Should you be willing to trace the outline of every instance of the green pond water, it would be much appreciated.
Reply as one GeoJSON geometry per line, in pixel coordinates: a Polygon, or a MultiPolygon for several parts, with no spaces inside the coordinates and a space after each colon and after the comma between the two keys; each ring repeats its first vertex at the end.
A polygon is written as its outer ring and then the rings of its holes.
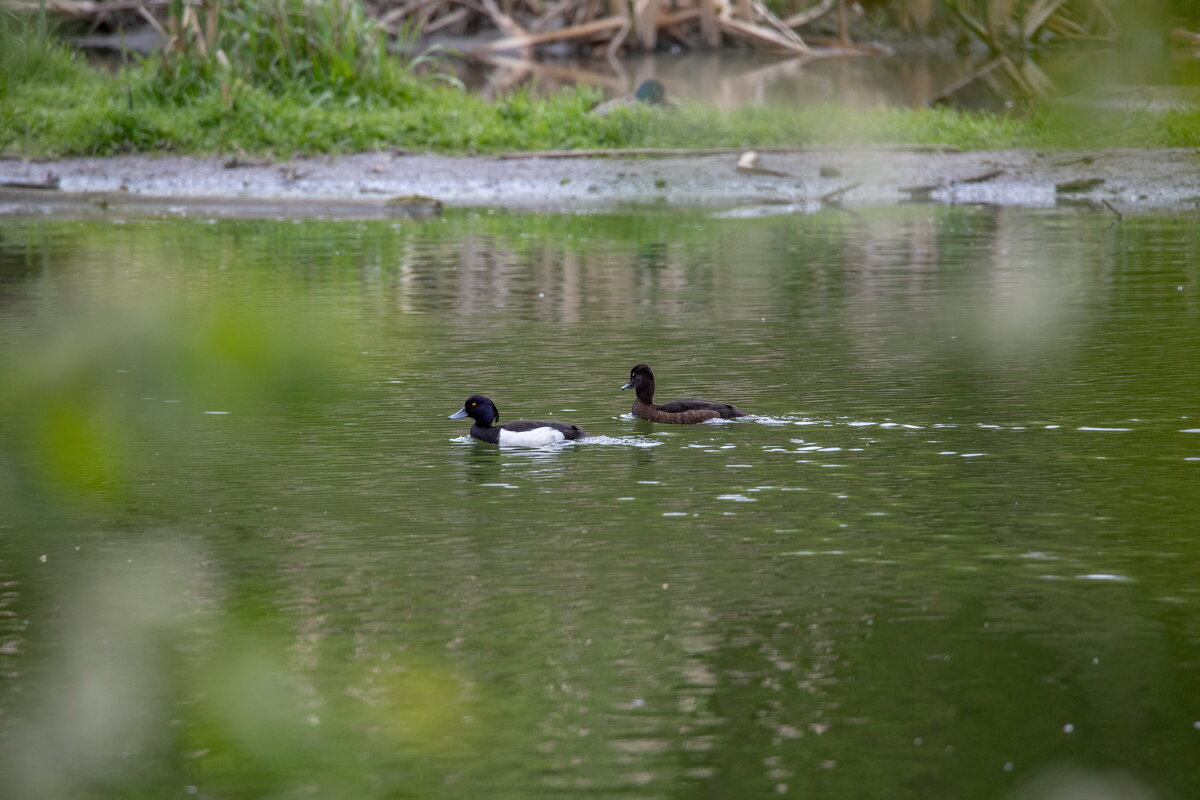
{"type": "Polygon", "coordinates": [[[749,220],[659,209],[567,216],[456,212],[435,221],[0,219],[0,796],[16,798],[1039,798],[1168,799],[1200,797],[1200,231],[1195,216],[1126,217],[1072,210],[908,207],[749,220]],[[472,392],[492,396],[503,416],[574,421],[596,438],[543,449],[498,449],[467,438],[468,420],[446,420],[472,392]],[[630,417],[629,367],[644,360],[656,369],[660,400],[694,395],[739,404],[751,418],[695,426],[658,426],[630,417]]]}

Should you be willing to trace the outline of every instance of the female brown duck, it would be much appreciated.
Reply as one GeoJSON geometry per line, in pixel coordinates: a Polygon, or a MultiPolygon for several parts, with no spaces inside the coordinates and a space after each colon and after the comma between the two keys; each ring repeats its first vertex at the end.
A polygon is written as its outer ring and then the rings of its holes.
{"type": "Polygon", "coordinates": [[[622,390],[634,388],[637,396],[632,408],[632,413],[636,416],[653,422],[679,424],[694,424],[717,418],[734,418],[747,416],[746,413],[729,404],[695,398],[685,398],[658,405],[653,402],[655,387],[654,373],[647,364],[638,364],[632,368],[629,382],[622,386],[622,390]]]}

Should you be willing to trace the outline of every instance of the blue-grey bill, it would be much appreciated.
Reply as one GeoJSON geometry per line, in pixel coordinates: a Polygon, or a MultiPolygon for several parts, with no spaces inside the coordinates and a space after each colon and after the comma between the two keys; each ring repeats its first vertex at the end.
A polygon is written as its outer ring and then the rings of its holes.
{"type": "Polygon", "coordinates": [[[619,389],[622,390],[626,390],[632,388],[633,384],[632,380],[631,382],[628,382],[619,389]]]}
{"type": "Polygon", "coordinates": [[[465,407],[451,415],[446,418],[448,419],[458,419],[469,416],[465,407]]]}

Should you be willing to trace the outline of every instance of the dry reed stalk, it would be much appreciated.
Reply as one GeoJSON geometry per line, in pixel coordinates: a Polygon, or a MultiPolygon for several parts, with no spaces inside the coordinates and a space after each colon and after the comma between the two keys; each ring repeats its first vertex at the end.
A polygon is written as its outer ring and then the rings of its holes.
{"type": "Polygon", "coordinates": [[[1067,0],[1034,0],[1021,22],[1021,36],[1026,40],[1032,40],[1047,22],[1067,0]]]}
{"type": "Polygon", "coordinates": [[[822,0],[819,4],[803,12],[791,16],[783,21],[786,26],[790,28],[797,28],[802,27],[818,19],[826,14],[835,7],[836,0],[822,0]]]}

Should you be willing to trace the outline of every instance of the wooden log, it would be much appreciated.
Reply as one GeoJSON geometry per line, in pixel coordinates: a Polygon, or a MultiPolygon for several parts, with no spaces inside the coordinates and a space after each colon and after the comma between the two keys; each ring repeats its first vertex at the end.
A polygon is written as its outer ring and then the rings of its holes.
{"type": "Polygon", "coordinates": [[[697,0],[700,22],[701,39],[707,47],[712,48],[720,47],[721,35],[720,30],[716,23],[716,16],[712,0],[697,0]]]}
{"type": "Polygon", "coordinates": [[[58,175],[50,172],[47,177],[41,181],[0,181],[0,188],[13,189],[40,190],[59,190],[61,181],[58,175]]]}
{"type": "Polygon", "coordinates": [[[663,13],[659,15],[658,24],[659,29],[673,27],[696,18],[700,15],[700,10],[696,8],[689,8],[676,11],[663,13]]]}
{"type": "Polygon", "coordinates": [[[818,5],[799,13],[789,17],[782,22],[790,28],[802,27],[826,14],[834,7],[836,0],[822,0],[818,5]]]}
{"type": "Polygon", "coordinates": [[[634,28],[642,48],[648,51],[653,51],[657,45],[658,21],[660,14],[661,0],[634,0],[634,28]]]}
{"type": "Polygon", "coordinates": [[[729,16],[722,15],[717,18],[718,25],[726,31],[751,38],[789,52],[801,55],[808,55],[810,51],[807,46],[799,45],[777,33],[761,26],[736,20],[729,16]]]}
{"type": "Polygon", "coordinates": [[[760,17],[765,20],[785,38],[805,51],[809,49],[805,42],[796,32],[786,25],[775,15],[759,0],[754,0],[753,7],[760,17]]]}
{"type": "Polygon", "coordinates": [[[511,36],[485,43],[471,49],[470,52],[484,53],[527,48],[540,44],[556,41],[585,38],[600,33],[618,30],[628,23],[624,17],[608,17],[599,20],[554,31],[516,36],[511,36]]]}

